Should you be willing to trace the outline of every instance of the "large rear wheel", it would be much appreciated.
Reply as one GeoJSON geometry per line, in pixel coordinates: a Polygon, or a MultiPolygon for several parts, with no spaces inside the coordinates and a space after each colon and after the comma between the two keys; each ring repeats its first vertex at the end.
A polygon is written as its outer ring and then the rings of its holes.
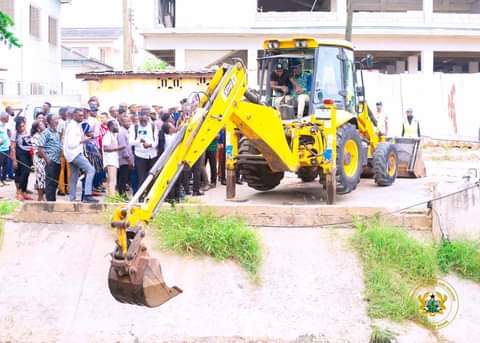
{"type": "Polygon", "coordinates": [[[279,185],[284,176],[284,172],[273,172],[264,159],[254,158],[251,162],[253,163],[248,163],[249,158],[247,156],[257,156],[261,154],[245,137],[241,137],[239,144],[239,158],[243,162],[239,164],[240,172],[250,188],[260,191],[267,191],[272,189],[279,185]]]}
{"type": "Polygon", "coordinates": [[[345,194],[350,192],[356,188],[360,180],[360,176],[362,172],[361,149],[361,138],[355,126],[349,123],[337,128],[337,165],[336,182],[337,180],[336,191],[337,194],[345,194]]]}

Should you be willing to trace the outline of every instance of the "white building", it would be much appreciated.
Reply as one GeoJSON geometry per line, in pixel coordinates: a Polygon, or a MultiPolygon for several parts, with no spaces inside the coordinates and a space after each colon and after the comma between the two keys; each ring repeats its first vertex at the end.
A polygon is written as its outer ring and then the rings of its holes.
{"type": "Polygon", "coordinates": [[[54,95],[59,93],[61,88],[61,55],[59,23],[61,4],[69,0],[37,0],[33,1],[23,0],[0,0],[0,10],[12,17],[15,23],[14,32],[22,44],[21,48],[9,48],[4,44],[0,44],[0,98],[22,97],[32,95],[54,95]]]}
{"type": "MultiPolygon", "coordinates": [[[[217,62],[233,53],[242,54],[247,57],[251,81],[255,83],[256,57],[264,39],[275,37],[305,36],[343,38],[346,19],[346,0],[281,0],[209,0],[199,1],[177,0],[144,0],[142,4],[142,13],[147,15],[137,22],[144,37],[145,48],[156,55],[174,63],[177,69],[188,69],[217,62]]],[[[419,72],[430,73],[435,71],[452,72],[478,72],[480,57],[480,0],[353,0],[354,13],[353,41],[357,51],[357,57],[371,52],[376,60],[376,68],[387,73],[419,72]]]]}
{"type": "MultiPolygon", "coordinates": [[[[113,67],[117,70],[123,69],[123,13],[122,0],[74,0],[67,6],[62,6],[62,22],[61,41],[63,46],[74,50],[85,56],[92,58],[113,67]]],[[[143,6],[146,1],[138,1],[129,0],[129,7],[128,16],[132,27],[133,65],[136,70],[141,69],[145,59],[154,57],[142,48],[143,44],[143,37],[139,35],[136,28],[138,23],[137,12],[142,13],[143,6]]]]}

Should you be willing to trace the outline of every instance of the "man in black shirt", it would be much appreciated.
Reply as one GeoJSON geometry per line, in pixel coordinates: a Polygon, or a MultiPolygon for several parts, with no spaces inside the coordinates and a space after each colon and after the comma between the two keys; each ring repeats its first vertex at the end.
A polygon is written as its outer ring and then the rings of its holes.
{"type": "Polygon", "coordinates": [[[286,71],[284,69],[282,64],[278,63],[275,67],[275,69],[270,76],[270,85],[273,91],[273,94],[275,98],[274,103],[275,107],[278,109],[281,103],[282,102],[286,102],[290,99],[289,92],[292,87],[290,86],[293,84],[292,80],[292,76],[286,71]]]}

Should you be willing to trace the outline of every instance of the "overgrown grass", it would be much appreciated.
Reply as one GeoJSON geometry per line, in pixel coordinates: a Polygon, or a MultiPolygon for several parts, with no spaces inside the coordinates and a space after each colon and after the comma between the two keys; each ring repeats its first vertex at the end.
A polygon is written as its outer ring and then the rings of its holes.
{"type": "Polygon", "coordinates": [[[369,343],[392,343],[396,341],[397,334],[392,331],[388,329],[384,329],[374,326],[372,329],[371,337],[370,338],[369,343]]]}
{"type": "Polygon", "coordinates": [[[437,255],[439,268],[443,273],[454,272],[463,277],[480,283],[480,242],[461,240],[459,241],[445,242],[439,245],[437,255]]]}
{"type": "Polygon", "coordinates": [[[432,246],[424,245],[408,235],[405,231],[384,225],[377,220],[357,223],[357,230],[352,241],[364,264],[365,286],[365,294],[368,305],[368,313],[373,318],[385,318],[397,321],[406,319],[418,321],[424,323],[424,319],[417,310],[415,300],[410,296],[410,292],[417,284],[433,282],[438,270],[435,250],[432,246]]]}
{"type": "Polygon", "coordinates": [[[211,213],[196,213],[184,210],[167,209],[160,212],[153,222],[152,226],[160,239],[162,246],[177,253],[197,255],[207,255],[221,261],[231,259],[237,261],[253,278],[257,273],[262,259],[260,240],[256,232],[249,228],[241,218],[231,217],[219,217],[211,213]]]}
{"type": "Polygon", "coordinates": [[[106,195],[105,198],[105,202],[108,203],[115,203],[113,204],[122,203],[126,203],[127,201],[127,199],[126,198],[121,196],[119,193],[115,193],[114,195],[106,195]]]}
{"type": "MultiPolygon", "coordinates": [[[[9,201],[5,200],[7,201],[0,201],[0,216],[4,216],[9,214],[13,212],[19,205],[20,204],[16,201],[9,201]]],[[[3,240],[3,236],[4,220],[0,218],[0,246],[3,240]]]]}
{"type": "Polygon", "coordinates": [[[475,281],[480,283],[480,241],[474,241],[460,240],[451,242],[433,243],[423,243],[409,236],[405,230],[389,226],[377,218],[356,222],[357,231],[352,239],[353,245],[358,252],[363,263],[365,280],[365,294],[368,305],[368,312],[371,318],[384,318],[396,321],[407,320],[417,321],[428,327],[428,322],[418,311],[415,300],[410,295],[411,290],[420,284],[427,284],[435,281],[437,275],[455,272],[461,277],[475,281]]]}

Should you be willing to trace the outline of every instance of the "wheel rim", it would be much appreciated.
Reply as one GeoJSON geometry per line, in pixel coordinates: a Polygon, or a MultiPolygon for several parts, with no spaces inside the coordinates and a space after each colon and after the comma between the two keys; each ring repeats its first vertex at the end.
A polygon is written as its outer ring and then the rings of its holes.
{"type": "Polygon", "coordinates": [[[390,177],[394,177],[396,172],[396,157],[394,153],[392,152],[391,152],[388,157],[388,174],[390,177]]]}
{"type": "Polygon", "coordinates": [[[355,141],[350,139],[346,143],[344,149],[343,163],[345,175],[348,177],[352,177],[356,174],[358,167],[359,154],[358,147],[355,141]]]}

